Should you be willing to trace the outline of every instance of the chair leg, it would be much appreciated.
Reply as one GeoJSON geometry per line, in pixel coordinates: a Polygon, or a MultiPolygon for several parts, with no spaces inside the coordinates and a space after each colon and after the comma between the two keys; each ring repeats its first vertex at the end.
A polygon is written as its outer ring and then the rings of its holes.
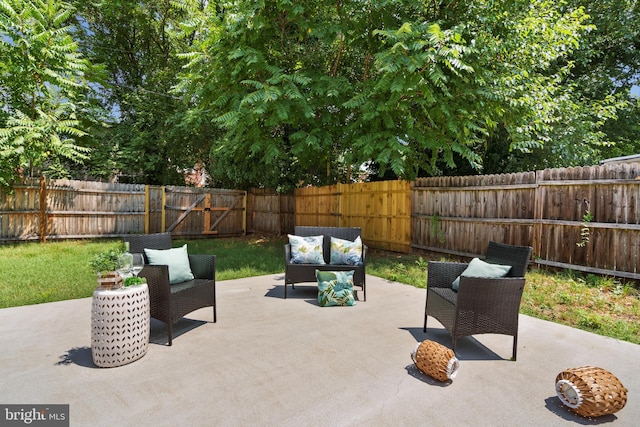
{"type": "Polygon", "coordinates": [[[288,298],[287,297],[287,284],[285,281],[284,288],[284,299],[288,298]]]}
{"type": "Polygon", "coordinates": [[[168,346],[172,346],[172,322],[170,321],[169,320],[167,328],[168,338],[168,346]]]}
{"type": "Polygon", "coordinates": [[[428,295],[428,289],[427,289],[425,301],[424,321],[423,332],[426,333],[427,323],[427,319],[428,315],[427,313],[428,295]]]}
{"type": "Polygon", "coordinates": [[[512,361],[516,361],[517,349],[517,335],[518,334],[514,335],[513,344],[512,357],[512,361]]]}

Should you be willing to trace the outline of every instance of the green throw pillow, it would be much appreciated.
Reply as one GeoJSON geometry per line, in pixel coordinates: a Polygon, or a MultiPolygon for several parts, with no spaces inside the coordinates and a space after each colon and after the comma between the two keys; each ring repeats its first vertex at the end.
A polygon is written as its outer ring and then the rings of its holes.
{"type": "Polygon", "coordinates": [[[338,272],[323,271],[316,270],[316,275],[318,283],[318,301],[320,306],[351,306],[355,304],[353,289],[353,280],[354,270],[338,272]]]}
{"type": "Polygon", "coordinates": [[[458,291],[460,279],[461,276],[467,277],[486,278],[498,278],[505,277],[511,269],[512,267],[508,265],[491,264],[481,260],[478,258],[473,258],[470,262],[465,270],[456,278],[452,284],[452,288],[454,291],[458,291]]]}
{"type": "Polygon", "coordinates": [[[144,249],[146,257],[151,265],[168,265],[170,283],[175,284],[194,279],[192,271],[191,272],[187,249],[187,245],[186,244],[181,247],[164,250],[148,249],[144,249]]]}
{"type": "Polygon", "coordinates": [[[331,237],[331,243],[330,264],[335,265],[349,265],[362,266],[362,260],[363,244],[359,235],[354,241],[352,241],[331,237]]]}
{"type": "Polygon", "coordinates": [[[323,236],[307,236],[303,237],[289,234],[288,236],[291,247],[291,263],[296,264],[325,264],[323,253],[323,236]]]}

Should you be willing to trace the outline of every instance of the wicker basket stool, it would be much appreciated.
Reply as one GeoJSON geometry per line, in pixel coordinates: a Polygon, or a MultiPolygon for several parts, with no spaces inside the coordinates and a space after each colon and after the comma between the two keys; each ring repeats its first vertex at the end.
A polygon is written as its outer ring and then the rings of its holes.
{"type": "Polygon", "coordinates": [[[438,343],[429,340],[425,340],[417,345],[411,355],[412,359],[415,364],[421,371],[437,380],[442,381],[453,380],[457,374],[459,366],[459,362],[452,350],[438,343]]]}
{"type": "Polygon", "coordinates": [[[620,410],[625,406],[627,398],[627,390],[615,376],[610,372],[601,368],[589,366],[566,369],[557,375],[555,389],[560,400],[573,411],[584,417],[595,417],[614,413],[620,410]]]}

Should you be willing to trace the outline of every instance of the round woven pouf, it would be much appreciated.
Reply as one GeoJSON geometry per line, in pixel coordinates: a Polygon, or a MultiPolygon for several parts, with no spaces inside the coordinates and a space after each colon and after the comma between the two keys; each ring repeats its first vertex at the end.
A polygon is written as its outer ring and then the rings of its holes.
{"type": "Polygon", "coordinates": [[[557,375],[555,389],[560,400],[573,411],[584,417],[596,417],[614,413],[620,410],[625,406],[627,398],[627,390],[618,379],[610,372],[601,368],[589,366],[567,369],[557,375]]]}
{"type": "Polygon", "coordinates": [[[420,371],[421,371],[437,380],[442,381],[453,380],[457,374],[459,367],[459,362],[452,350],[438,343],[429,340],[425,340],[417,345],[411,355],[413,361],[420,371]]]}

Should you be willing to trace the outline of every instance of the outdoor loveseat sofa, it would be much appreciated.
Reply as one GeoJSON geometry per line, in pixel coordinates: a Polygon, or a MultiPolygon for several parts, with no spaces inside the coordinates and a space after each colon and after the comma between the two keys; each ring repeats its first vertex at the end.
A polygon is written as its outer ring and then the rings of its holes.
{"type": "Polygon", "coordinates": [[[487,277],[496,274],[486,274],[482,272],[471,273],[477,277],[465,276],[465,272],[471,263],[429,261],[426,297],[423,332],[427,331],[427,319],[429,315],[435,318],[442,324],[452,337],[452,348],[455,353],[457,338],[461,337],[487,333],[508,335],[513,336],[512,360],[516,360],[519,310],[525,282],[525,274],[532,249],[528,246],[515,246],[490,241],[484,261],[490,269],[502,266],[510,266],[507,272],[500,273],[502,277],[487,277]],[[452,284],[457,280],[456,287],[452,284]]]}
{"type": "Polygon", "coordinates": [[[171,233],[167,232],[143,235],[127,235],[122,239],[129,244],[130,253],[142,253],[145,258],[145,266],[138,276],[146,278],[149,287],[150,305],[150,316],[163,322],[167,325],[168,345],[172,346],[173,325],[188,313],[204,307],[213,307],[213,322],[217,322],[216,304],[215,255],[196,255],[188,254],[188,268],[193,275],[193,279],[171,283],[168,265],[148,265],[149,260],[144,249],[161,250],[172,249],[171,233]]]}
{"type": "Polygon", "coordinates": [[[294,229],[294,234],[301,237],[320,236],[324,236],[323,243],[323,252],[324,264],[305,264],[293,263],[291,257],[291,244],[285,244],[285,273],[284,298],[287,298],[287,285],[291,283],[292,289],[295,289],[295,283],[308,282],[317,282],[316,274],[316,270],[325,271],[354,271],[353,280],[353,285],[361,287],[363,294],[363,300],[366,301],[366,276],[365,271],[367,246],[362,243],[361,265],[351,265],[331,264],[331,237],[352,241],[361,236],[361,228],[357,227],[325,227],[303,226],[296,226],[294,229]]]}

